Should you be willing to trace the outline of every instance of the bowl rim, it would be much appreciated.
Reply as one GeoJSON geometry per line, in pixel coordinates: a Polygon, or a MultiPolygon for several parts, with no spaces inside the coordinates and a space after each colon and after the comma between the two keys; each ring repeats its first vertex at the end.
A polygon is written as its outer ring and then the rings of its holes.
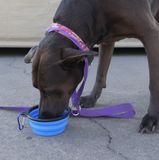
{"type": "Polygon", "coordinates": [[[33,121],[40,122],[52,122],[62,120],[66,118],[70,115],[71,111],[72,110],[68,107],[66,107],[65,111],[68,111],[63,115],[55,118],[47,119],[35,118],[30,116],[30,114],[33,110],[38,109],[38,105],[31,107],[27,112],[26,114],[29,119],[33,121]]]}

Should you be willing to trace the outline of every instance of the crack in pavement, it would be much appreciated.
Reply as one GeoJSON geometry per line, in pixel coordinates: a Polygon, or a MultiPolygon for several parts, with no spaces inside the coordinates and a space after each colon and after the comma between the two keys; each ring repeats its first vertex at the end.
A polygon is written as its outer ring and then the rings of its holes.
{"type": "Polygon", "coordinates": [[[130,159],[120,152],[118,152],[113,148],[111,146],[113,139],[112,135],[111,137],[111,132],[105,127],[100,123],[97,121],[93,119],[89,119],[90,121],[97,125],[102,129],[105,131],[106,131],[107,134],[106,134],[108,138],[108,140],[107,149],[113,153],[120,156],[122,159],[126,160],[130,160],[130,159]]]}

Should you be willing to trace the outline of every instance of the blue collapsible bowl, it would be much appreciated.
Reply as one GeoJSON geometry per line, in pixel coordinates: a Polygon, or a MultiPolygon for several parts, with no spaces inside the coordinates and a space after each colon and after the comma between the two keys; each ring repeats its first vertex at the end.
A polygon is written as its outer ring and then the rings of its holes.
{"type": "Polygon", "coordinates": [[[68,124],[70,111],[70,108],[66,108],[63,114],[60,116],[56,118],[52,119],[40,119],[38,118],[39,112],[38,106],[34,106],[36,107],[32,107],[28,112],[28,113],[27,117],[29,118],[29,124],[33,132],[38,135],[43,136],[55,136],[60,134],[64,132],[68,124]]]}

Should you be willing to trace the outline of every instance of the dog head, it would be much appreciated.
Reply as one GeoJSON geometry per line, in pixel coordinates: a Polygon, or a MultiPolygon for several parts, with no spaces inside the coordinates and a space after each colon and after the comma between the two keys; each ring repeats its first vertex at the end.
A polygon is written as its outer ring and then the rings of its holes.
{"type": "Polygon", "coordinates": [[[37,88],[40,92],[40,102],[39,106],[40,111],[39,116],[41,118],[52,118],[57,116],[63,113],[66,107],[68,106],[69,100],[73,92],[83,78],[84,62],[84,58],[89,56],[93,55],[97,54],[93,52],[92,53],[88,52],[82,52],[82,51],[70,48],[59,48],[55,47],[47,48],[45,49],[38,46],[36,46],[31,49],[25,57],[24,59],[26,63],[30,63],[32,60],[32,76],[33,86],[37,88]]]}

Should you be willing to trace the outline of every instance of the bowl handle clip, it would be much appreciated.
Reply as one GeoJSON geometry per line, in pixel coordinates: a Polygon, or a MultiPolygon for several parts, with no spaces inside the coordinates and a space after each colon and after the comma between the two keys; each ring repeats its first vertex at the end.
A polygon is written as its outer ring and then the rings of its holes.
{"type": "Polygon", "coordinates": [[[25,126],[25,122],[27,117],[27,113],[25,112],[21,113],[20,112],[17,118],[18,126],[18,127],[20,131],[24,129],[25,126]]]}

